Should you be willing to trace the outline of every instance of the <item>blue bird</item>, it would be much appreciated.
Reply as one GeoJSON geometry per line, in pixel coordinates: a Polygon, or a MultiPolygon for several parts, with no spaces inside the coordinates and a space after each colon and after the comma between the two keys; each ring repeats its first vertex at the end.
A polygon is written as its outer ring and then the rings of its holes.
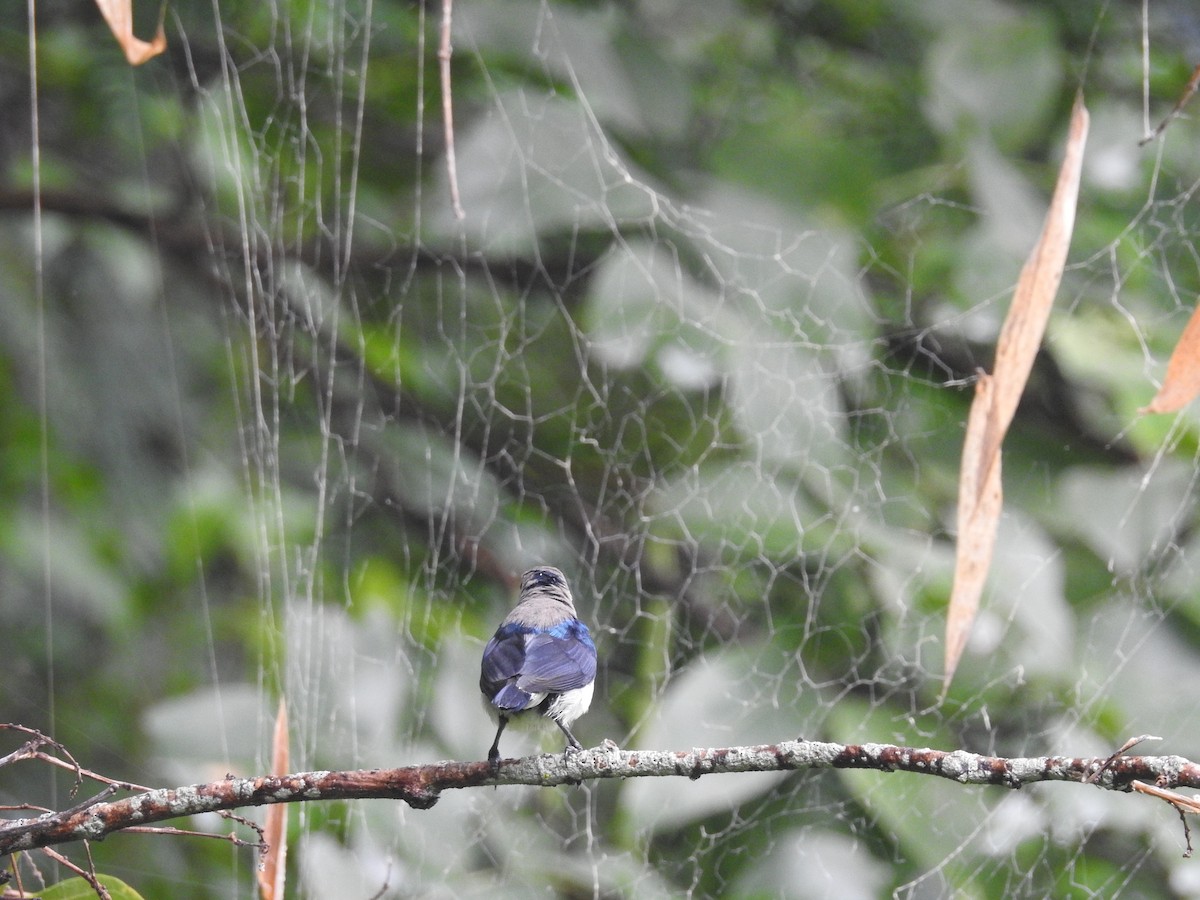
{"type": "Polygon", "coordinates": [[[487,756],[493,767],[499,764],[499,740],[510,720],[536,712],[553,720],[566,737],[570,748],[583,750],[569,726],[590,708],[596,671],[596,650],[588,629],[576,616],[572,595],[561,570],[548,566],[538,566],[522,575],[519,601],[484,648],[481,667],[480,688],[489,714],[499,722],[496,736],[487,756]]]}

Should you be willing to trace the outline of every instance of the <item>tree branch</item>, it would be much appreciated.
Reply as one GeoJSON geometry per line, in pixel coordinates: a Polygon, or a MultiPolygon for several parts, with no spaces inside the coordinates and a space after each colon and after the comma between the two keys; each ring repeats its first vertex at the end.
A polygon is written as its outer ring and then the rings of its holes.
{"type": "Polygon", "coordinates": [[[683,776],[695,779],[709,774],[841,768],[909,772],[940,777],[966,784],[994,785],[1014,789],[1037,782],[1062,781],[1084,784],[1098,774],[1093,783],[1107,790],[1129,791],[1135,782],[1149,782],[1159,788],[1200,787],[1200,765],[1178,756],[1130,756],[1113,759],[1061,757],[1006,758],[885,744],[850,745],[799,740],[766,745],[672,751],[623,751],[610,744],[581,752],[503,760],[495,771],[485,762],[445,762],[400,768],[236,778],[179,788],[154,790],[117,800],[107,800],[107,792],[85,804],[33,818],[11,819],[0,828],[0,856],[80,840],[99,840],[116,831],[196,814],[278,803],[359,799],[400,799],[417,809],[432,808],[444,790],[494,785],[533,785],[547,787],[608,778],[683,776]]]}

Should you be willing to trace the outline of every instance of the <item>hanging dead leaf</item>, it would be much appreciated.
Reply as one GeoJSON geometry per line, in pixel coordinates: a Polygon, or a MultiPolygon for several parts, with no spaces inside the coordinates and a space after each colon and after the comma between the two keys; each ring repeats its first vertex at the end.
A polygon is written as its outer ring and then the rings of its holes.
{"type": "Polygon", "coordinates": [[[1141,408],[1141,413],[1172,413],[1180,410],[1194,399],[1200,391],[1200,305],[1194,311],[1169,359],[1166,376],[1162,385],[1148,406],[1141,408]]]}
{"type": "Polygon", "coordinates": [[[1073,229],[1089,116],[1080,99],[1073,110],[1066,151],[1041,235],[1020,275],[1010,310],[998,339],[993,375],[996,380],[996,395],[989,427],[991,439],[984,452],[999,453],[1002,440],[1011,422],[1026,384],[1043,337],[1055,296],[1062,277],[1073,229]]]}
{"type": "Polygon", "coordinates": [[[1001,446],[1027,382],[1063,272],[1074,223],[1089,116],[1079,97],[1073,110],[1065,155],[1040,237],[1021,272],[1011,306],[998,340],[993,376],[981,375],[968,419],[960,474],[955,575],[948,611],[942,695],[948,690],[975,618],[990,565],[1002,503],[1001,472],[1001,446]]]}
{"type": "Polygon", "coordinates": [[[980,371],[964,437],[957,512],[958,529],[953,590],[947,614],[945,660],[944,694],[967,642],[990,567],[1002,503],[1001,457],[997,452],[989,461],[983,451],[995,397],[995,378],[980,371]]]}
{"type": "Polygon", "coordinates": [[[161,8],[156,34],[150,43],[133,36],[132,0],[96,0],[97,5],[124,53],[130,65],[139,66],[166,50],[166,39],[164,25],[166,6],[164,2],[161,8]]]}
{"type": "MultiPolygon", "coordinates": [[[[266,846],[257,875],[261,900],[284,900],[287,842],[288,804],[272,804],[267,807],[263,832],[263,839],[266,846]]],[[[289,730],[285,699],[281,697],[279,704],[273,737],[273,753],[271,773],[275,775],[287,775],[289,767],[289,730]]]]}

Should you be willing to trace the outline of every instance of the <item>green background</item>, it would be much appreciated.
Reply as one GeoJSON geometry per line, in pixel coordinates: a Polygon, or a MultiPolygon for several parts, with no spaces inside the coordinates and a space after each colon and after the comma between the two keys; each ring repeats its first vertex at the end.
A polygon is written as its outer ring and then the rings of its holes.
{"type": "MultiPolygon", "coordinates": [[[[1139,417],[1196,302],[1196,126],[1186,114],[1145,148],[1137,140],[1172,107],[1192,71],[1200,19],[1188,4],[1133,3],[865,0],[551,2],[458,0],[452,72],[462,223],[450,211],[436,55],[439,10],[408,3],[172,3],[167,54],[131,71],[94,8],[74,3],[37,4],[35,117],[28,33],[15,15],[0,27],[0,625],[4,645],[0,719],[52,732],[90,770],[158,787],[265,770],[271,717],[281,691],[291,710],[293,768],[349,768],[482,758],[492,733],[477,696],[478,652],[514,598],[513,577],[535,561],[563,567],[602,655],[596,702],[574,730],[585,743],[680,749],[805,738],[887,742],[1010,755],[1106,755],[1135,733],[1162,736],[1145,751],[1199,756],[1200,602],[1195,588],[1197,416],[1139,417]],[[937,704],[960,443],[975,370],[990,366],[994,339],[1055,178],[1071,103],[1081,89],[1092,115],[1075,238],[1047,340],[1005,450],[1006,511],[984,607],[947,701],[937,704]]],[[[1199,882],[1174,811],[1147,799],[1058,784],[1015,793],[871,772],[825,772],[462,792],[419,814],[385,801],[294,808],[289,893],[313,896],[630,896],[1192,896],[1199,882]]],[[[253,853],[211,840],[127,835],[92,848],[98,866],[150,897],[250,896],[253,853]]],[[[25,761],[0,771],[0,802],[67,805],[68,777],[25,761]]],[[[157,9],[137,8],[138,34],[152,31],[157,9]]],[[[506,755],[540,746],[508,735],[506,755]]]]}

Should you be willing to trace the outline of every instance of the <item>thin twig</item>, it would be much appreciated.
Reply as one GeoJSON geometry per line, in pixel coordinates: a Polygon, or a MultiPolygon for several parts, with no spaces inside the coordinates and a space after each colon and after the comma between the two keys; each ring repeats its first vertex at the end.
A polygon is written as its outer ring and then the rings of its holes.
{"type": "Polygon", "coordinates": [[[1185,842],[1186,848],[1182,858],[1190,858],[1193,853],[1193,848],[1191,840],[1190,827],[1183,809],[1177,806],[1176,809],[1179,815],[1184,831],[1185,842]]]}
{"type": "MultiPolygon", "coordinates": [[[[261,848],[266,844],[264,827],[250,819],[239,815],[229,810],[219,810],[218,814],[226,820],[241,824],[256,832],[258,839],[256,843],[261,848]]],[[[246,846],[253,846],[251,843],[246,846]]]]}
{"type": "Polygon", "coordinates": [[[446,160],[450,194],[455,216],[460,220],[466,218],[461,203],[457,175],[453,118],[453,109],[451,83],[451,63],[452,55],[451,32],[453,0],[443,0],[438,56],[440,68],[443,120],[446,149],[446,160]]]}
{"type": "Polygon", "coordinates": [[[1141,21],[1141,33],[1143,104],[1143,134],[1150,134],[1150,51],[1149,28],[1149,0],[1142,0],[1141,21]]]}
{"type": "Polygon", "coordinates": [[[1170,803],[1177,808],[1187,813],[1200,814],[1200,802],[1194,799],[1160,787],[1141,782],[1133,782],[1131,786],[1133,790],[1150,795],[1170,803]]]}
{"type": "Polygon", "coordinates": [[[88,871],[72,863],[69,859],[50,848],[42,848],[43,852],[52,859],[75,873],[87,881],[101,900],[111,900],[111,896],[107,890],[99,881],[94,871],[88,871]]]}
{"type": "Polygon", "coordinates": [[[72,755],[64,746],[35,729],[13,723],[0,723],[0,730],[13,731],[30,736],[31,740],[16,750],[0,758],[0,767],[25,759],[37,758],[74,771],[75,779],[71,792],[72,797],[82,783],[84,772],[72,755]],[[51,747],[66,760],[58,759],[40,751],[40,747],[51,747]]]}
{"type": "Polygon", "coordinates": [[[105,787],[91,797],[67,809],[57,813],[55,815],[69,817],[89,809],[106,800],[118,791],[118,785],[110,783],[105,785],[105,787]]]}
{"type": "Polygon", "coordinates": [[[387,894],[390,888],[392,863],[389,858],[384,875],[383,883],[378,891],[367,900],[378,900],[387,894]]]}
{"type": "Polygon", "coordinates": [[[261,840],[249,841],[239,837],[234,833],[222,834],[184,829],[171,826],[154,827],[150,826],[133,826],[122,830],[122,833],[133,833],[151,835],[190,837],[213,839],[229,842],[234,847],[249,847],[261,850],[266,846],[261,840]]]}
{"type": "Polygon", "coordinates": [[[55,757],[39,752],[34,757],[55,766],[74,770],[79,777],[80,783],[85,778],[107,785],[116,790],[131,791],[146,791],[151,789],[139,784],[121,780],[115,780],[103,775],[81,767],[72,761],[68,763],[55,757]]]}
{"type": "Polygon", "coordinates": [[[1200,803],[1196,800],[1162,788],[1139,782],[1134,782],[1131,786],[1134,791],[1144,793],[1162,800],[1173,806],[1179,815],[1183,825],[1186,847],[1183,858],[1190,858],[1193,852],[1189,824],[1186,818],[1187,813],[1200,814],[1200,803]]]}
{"type": "Polygon", "coordinates": [[[1200,86],[1200,63],[1193,70],[1183,92],[1173,108],[1154,130],[1142,138],[1139,142],[1139,146],[1144,146],[1161,135],[1170,122],[1177,118],[1200,86]]]}
{"type": "Polygon", "coordinates": [[[1130,738],[1098,767],[1095,771],[1091,773],[1084,779],[1085,783],[1098,783],[1101,776],[1117,759],[1133,747],[1147,740],[1162,740],[1161,737],[1146,734],[1130,738]]]}

